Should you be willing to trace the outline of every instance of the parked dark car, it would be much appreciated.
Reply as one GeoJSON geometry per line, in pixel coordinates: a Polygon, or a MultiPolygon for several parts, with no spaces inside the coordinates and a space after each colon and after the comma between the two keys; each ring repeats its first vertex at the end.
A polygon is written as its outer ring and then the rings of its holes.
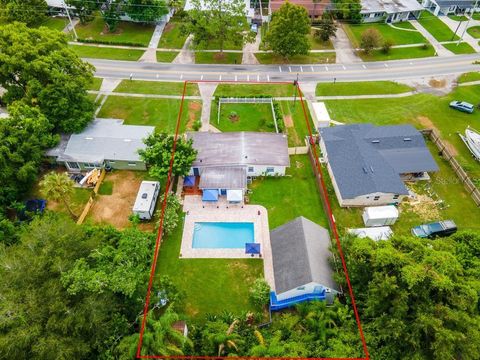
{"type": "Polygon", "coordinates": [[[426,224],[420,225],[413,228],[411,231],[413,235],[422,238],[429,238],[449,236],[457,231],[457,226],[453,220],[447,220],[426,224]]]}
{"type": "Polygon", "coordinates": [[[458,101],[453,101],[448,105],[452,108],[463,112],[470,113],[470,114],[473,113],[474,109],[474,105],[471,104],[466,102],[458,101]]]}

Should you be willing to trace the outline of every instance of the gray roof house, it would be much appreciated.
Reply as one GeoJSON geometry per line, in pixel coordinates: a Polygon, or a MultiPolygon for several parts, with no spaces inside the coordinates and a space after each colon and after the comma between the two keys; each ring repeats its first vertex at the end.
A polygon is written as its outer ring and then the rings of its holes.
{"type": "MultiPolygon", "coordinates": [[[[375,126],[371,124],[357,124],[355,125],[344,125],[320,129],[321,138],[320,145],[338,199],[341,206],[356,206],[383,205],[400,201],[408,192],[403,180],[407,178],[409,174],[421,174],[438,171],[438,167],[427,147],[422,134],[411,125],[381,126],[375,126]]],[[[414,180],[416,176],[408,177],[414,180]]]]}
{"type": "Polygon", "coordinates": [[[63,163],[71,171],[79,171],[95,167],[101,167],[107,164],[113,168],[120,169],[145,170],[145,165],[139,156],[138,151],[146,147],[142,140],[154,132],[154,127],[150,126],[145,126],[123,125],[123,120],[111,119],[96,119],[82,132],[78,134],[66,135],[62,136],[60,144],[46,152],[47,157],[54,158],[56,162],[63,163]]]}
{"type": "Polygon", "coordinates": [[[332,255],[329,249],[331,243],[328,230],[303,217],[299,217],[272,230],[270,234],[275,286],[275,292],[271,294],[271,310],[278,310],[291,306],[299,302],[316,299],[325,300],[331,300],[332,296],[339,292],[338,287],[333,278],[333,271],[330,265],[332,255]]]}
{"type": "Polygon", "coordinates": [[[361,0],[361,5],[362,7],[360,13],[362,16],[364,22],[376,22],[383,21],[389,23],[418,19],[424,7],[415,0],[361,0]]]}
{"type": "Polygon", "coordinates": [[[473,8],[473,10],[478,12],[478,7],[474,9],[475,5],[475,1],[471,0],[422,0],[422,6],[424,7],[435,15],[446,15],[460,13],[471,12],[473,8]]]}

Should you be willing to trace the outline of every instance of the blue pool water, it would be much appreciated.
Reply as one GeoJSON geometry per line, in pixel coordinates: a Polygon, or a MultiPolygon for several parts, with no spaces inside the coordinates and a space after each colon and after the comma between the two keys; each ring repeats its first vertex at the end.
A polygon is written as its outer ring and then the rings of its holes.
{"type": "Polygon", "coordinates": [[[213,249],[220,248],[227,249],[245,248],[245,243],[254,243],[254,224],[247,222],[196,222],[194,225],[194,230],[192,248],[208,248],[213,249]]]}

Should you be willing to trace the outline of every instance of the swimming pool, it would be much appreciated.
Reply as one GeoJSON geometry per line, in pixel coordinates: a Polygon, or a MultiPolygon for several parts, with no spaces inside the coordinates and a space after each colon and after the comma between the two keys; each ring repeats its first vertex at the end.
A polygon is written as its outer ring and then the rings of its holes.
{"type": "Polygon", "coordinates": [[[236,249],[245,248],[245,243],[254,243],[254,224],[250,222],[196,222],[194,225],[192,248],[204,248],[215,249],[219,248],[226,249],[236,249]]]}

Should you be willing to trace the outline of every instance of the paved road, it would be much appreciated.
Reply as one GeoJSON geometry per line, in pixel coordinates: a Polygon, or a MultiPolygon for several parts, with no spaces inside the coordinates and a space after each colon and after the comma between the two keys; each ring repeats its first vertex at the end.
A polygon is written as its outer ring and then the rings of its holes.
{"type": "Polygon", "coordinates": [[[90,59],[86,59],[95,66],[97,76],[110,78],[127,79],[132,75],[132,79],[151,80],[179,81],[188,80],[231,81],[292,81],[298,72],[300,81],[309,82],[326,82],[331,81],[335,78],[340,81],[386,80],[405,79],[411,79],[434,76],[457,74],[470,71],[480,71],[480,65],[473,65],[474,60],[480,60],[480,54],[471,54],[448,57],[440,57],[382,62],[373,62],[342,64],[314,65],[215,65],[193,64],[153,64],[136,62],[90,59]]]}

